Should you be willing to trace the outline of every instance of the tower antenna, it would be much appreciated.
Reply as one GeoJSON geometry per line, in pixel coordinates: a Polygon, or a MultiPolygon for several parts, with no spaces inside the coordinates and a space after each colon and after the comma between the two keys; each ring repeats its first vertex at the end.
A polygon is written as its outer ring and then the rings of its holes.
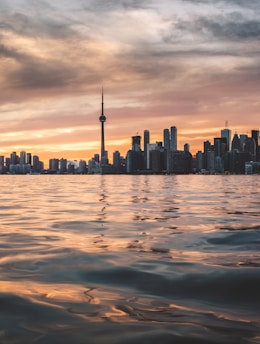
{"type": "Polygon", "coordinates": [[[228,126],[228,120],[226,120],[225,123],[225,127],[227,130],[228,126]]]}
{"type": "Polygon", "coordinates": [[[103,85],[102,88],[102,108],[101,115],[104,115],[104,107],[103,94],[103,85]]]}

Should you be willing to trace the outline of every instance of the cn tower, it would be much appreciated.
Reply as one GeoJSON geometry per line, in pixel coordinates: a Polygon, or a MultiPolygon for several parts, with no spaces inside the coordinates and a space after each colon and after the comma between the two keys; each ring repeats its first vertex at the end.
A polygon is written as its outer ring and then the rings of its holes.
{"type": "Polygon", "coordinates": [[[102,107],[101,114],[99,118],[99,120],[101,123],[101,164],[105,159],[105,147],[104,130],[104,123],[106,120],[106,116],[104,114],[104,110],[103,93],[103,87],[102,90],[102,107]]]}

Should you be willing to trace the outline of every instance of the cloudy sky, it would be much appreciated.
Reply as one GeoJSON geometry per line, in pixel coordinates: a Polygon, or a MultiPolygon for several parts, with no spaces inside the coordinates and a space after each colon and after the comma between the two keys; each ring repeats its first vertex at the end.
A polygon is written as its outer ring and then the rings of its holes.
{"type": "Polygon", "coordinates": [[[203,147],[203,141],[218,136],[226,121],[232,132],[251,134],[251,129],[260,129],[260,92],[260,0],[91,0],[0,0],[0,155],[9,156],[10,152],[23,150],[39,155],[43,161],[53,157],[88,160],[96,152],[100,152],[100,126],[98,119],[101,109],[101,89],[104,88],[106,124],[106,148],[111,156],[116,149],[124,155],[131,145],[131,137],[149,128],[152,142],[162,139],[163,128],[178,127],[178,148],[182,150],[184,143],[189,142],[192,154],[203,147]]]}

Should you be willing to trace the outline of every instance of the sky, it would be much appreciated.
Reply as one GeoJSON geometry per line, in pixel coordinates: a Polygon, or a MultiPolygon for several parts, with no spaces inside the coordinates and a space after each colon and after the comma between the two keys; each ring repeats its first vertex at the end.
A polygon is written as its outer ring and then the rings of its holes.
{"type": "Polygon", "coordinates": [[[192,154],[203,149],[203,142],[220,136],[220,130],[228,126],[233,132],[251,134],[251,129],[259,130],[260,124],[260,0],[117,0],[0,0],[0,155],[9,156],[12,151],[24,151],[39,155],[46,162],[49,158],[90,159],[94,153],[100,153],[100,125],[98,121],[101,111],[101,90],[104,89],[104,111],[107,118],[105,125],[106,149],[111,157],[114,151],[119,150],[123,156],[131,146],[131,137],[137,134],[143,136],[143,130],[149,129],[151,142],[162,141],[164,128],[178,127],[178,149],[183,149],[184,143],[189,143],[192,154]]]}

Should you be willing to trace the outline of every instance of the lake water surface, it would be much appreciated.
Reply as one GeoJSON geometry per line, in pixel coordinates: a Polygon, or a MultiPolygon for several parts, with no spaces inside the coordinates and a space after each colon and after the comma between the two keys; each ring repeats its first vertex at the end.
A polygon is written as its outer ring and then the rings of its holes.
{"type": "Polygon", "coordinates": [[[2,175],[0,179],[1,190],[0,217],[0,343],[149,343],[235,343],[260,343],[260,176],[154,176],[98,175],[68,176],[42,175],[10,176],[2,175]]]}

